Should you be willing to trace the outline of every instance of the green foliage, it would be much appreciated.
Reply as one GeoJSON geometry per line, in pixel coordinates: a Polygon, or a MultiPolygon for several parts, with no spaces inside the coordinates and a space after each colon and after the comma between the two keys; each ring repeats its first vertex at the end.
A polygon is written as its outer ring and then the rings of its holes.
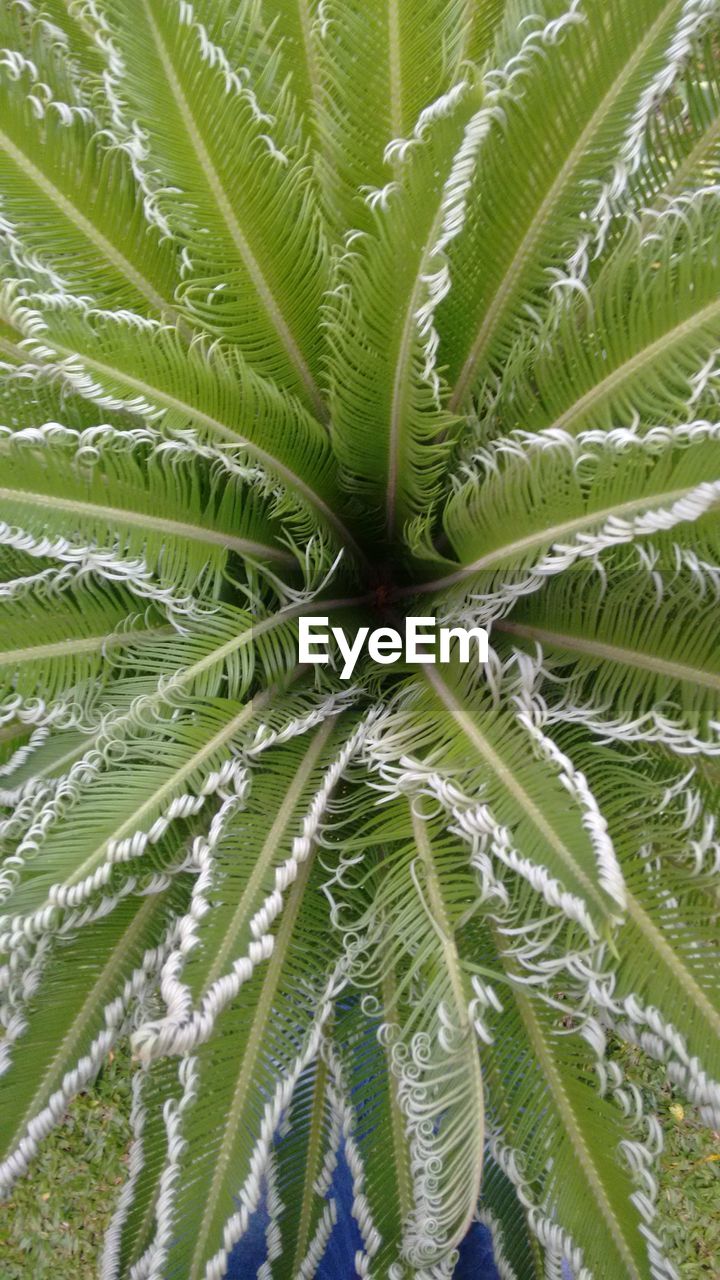
{"type": "Polygon", "coordinates": [[[9,1200],[8,1273],[58,1274],[68,1252],[75,1275],[96,1264],[63,1225],[79,1211],[42,1190],[52,1176],[81,1201],[103,1280],[219,1280],[260,1203],[268,1209],[268,1267],[276,1280],[311,1280],[333,1227],[332,1167],[341,1146],[352,1173],[360,1275],[439,1280],[452,1274],[456,1247],[477,1215],[491,1227],[504,1279],[556,1278],[569,1261],[578,1280],[658,1280],[713,1273],[713,1210],[720,1103],[719,884],[720,671],[716,640],[720,579],[719,10],[716,0],[154,0],[21,0],[0,12],[0,1008],[4,1106],[0,1120],[0,1189],[9,1200]],[[405,611],[490,631],[487,666],[359,665],[349,686],[333,668],[297,665],[298,617],[399,626],[405,611]],[[72,1172],[84,1133],[109,1134],[114,1205],[72,1172]],[[129,1140],[118,1120],[109,1060],[131,1046],[129,1140]],[[96,1081],[108,1123],[85,1126],[96,1081]]]}
{"type": "Polygon", "coordinates": [[[93,1094],[81,1094],[73,1103],[61,1129],[55,1131],[39,1156],[32,1179],[18,1184],[10,1200],[0,1207],[0,1242],[4,1280],[22,1280],[29,1275],[47,1280],[54,1276],[90,1280],[96,1276],[103,1236],[111,1217],[113,1202],[127,1174],[128,1122],[130,1103],[130,1062],[123,1056],[111,1060],[103,1069],[93,1094]]]}

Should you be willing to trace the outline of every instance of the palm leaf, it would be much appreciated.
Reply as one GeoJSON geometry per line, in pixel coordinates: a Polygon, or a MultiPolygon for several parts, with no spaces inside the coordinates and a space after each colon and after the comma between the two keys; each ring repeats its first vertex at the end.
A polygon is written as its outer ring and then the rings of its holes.
{"type": "Polygon", "coordinates": [[[544,358],[537,362],[532,387],[519,376],[509,425],[515,425],[514,414],[520,414],[523,429],[558,430],[573,434],[593,428],[688,422],[698,409],[702,415],[705,390],[720,332],[716,277],[718,221],[711,188],[687,204],[675,201],[637,226],[629,226],[616,251],[585,300],[568,303],[562,310],[555,335],[548,339],[555,373],[546,379],[544,358]],[[627,296],[643,299],[638,307],[627,306],[627,296]]]}
{"type": "Polygon", "coordinates": [[[367,1002],[364,1011],[359,1001],[349,1002],[342,1018],[338,1018],[337,1043],[344,1045],[360,1155],[364,1175],[363,1190],[370,1208],[370,1218],[380,1240],[373,1260],[376,1266],[405,1266],[398,1243],[402,1239],[413,1209],[414,1196],[409,1139],[400,1097],[399,1080],[393,1070],[393,1049],[388,1036],[378,1034],[380,1026],[387,1027],[398,1015],[394,998],[397,986],[390,950],[386,945],[382,983],[372,991],[374,1017],[369,1021],[367,1002]]]}
{"type": "Polygon", "coordinates": [[[575,443],[567,437],[555,441],[538,438],[537,447],[524,451],[511,446],[495,455],[479,455],[480,467],[448,501],[445,511],[445,530],[463,567],[425,585],[425,591],[451,586],[492,585],[499,570],[506,581],[515,574],[519,592],[532,588],[532,572],[550,576],[616,546],[660,534],[686,521],[696,520],[717,509],[717,448],[711,428],[710,439],[701,423],[693,444],[693,433],[661,433],[657,452],[629,433],[619,435],[629,445],[626,453],[612,448],[612,436],[600,438],[600,448],[583,437],[575,443]],[[512,511],[512,537],[506,532],[512,511]]]}
{"type": "Polygon", "coordinates": [[[305,1264],[306,1272],[312,1264],[314,1247],[319,1245],[320,1251],[336,1218],[335,1203],[324,1195],[330,1166],[334,1167],[337,1157],[334,1147],[337,1139],[326,1061],[320,1055],[300,1079],[294,1091],[290,1114],[291,1120],[289,1131],[280,1137],[277,1145],[278,1193],[283,1207],[277,1225],[280,1242],[276,1267],[280,1276],[295,1276],[305,1264]]]}
{"type": "Polygon", "coordinates": [[[5,680],[13,686],[22,697],[40,696],[50,700],[65,689],[100,677],[114,650],[118,653],[128,646],[145,641],[161,644],[172,634],[173,628],[160,615],[136,618],[132,625],[132,603],[128,593],[86,587],[49,597],[53,606],[41,637],[37,630],[37,601],[31,597],[4,606],[0,638],[0,669],[5,680]]]}
{"type": "Polygon", "coordinates": [[[714,960],[717,905],[714,878],[708,866],[708,852],[712,853],[713,812],[716,806],[716,787],[710,791],[709,805],[689,784],[686,769],[669,774],[666,767],[660,768],[651,819],[648,805],[648,768],[640,775],[631,749],[611,752],[579,739],[574,730],[574,750],[608,818],[627,886],[628,916],[623,931],[628,944],[618,968],[615,1000],[607,1008],[614,1026],[653,1055],[674,1064],[668,1071],[703,1108],[710,1123],[714,1123],[720,1108],[718,1041],[720,997],[714,960]],[[691,797],[698,809],[688,822],[687,802],[691,797]],[[637,804],[642,795],[646,805],[644,817],[639,820],[637,804]],[[621,796],[617,789],[620,779],[625,787],[621,796]],[[642,958],[653,956],[649,965],[642,958]]]}
{"type": "Polygon", "coordinates": [[[11,522],[33,534],[61,535],[72,525],[77,545],[110,546],[129,559],[141,557],[158,578],[189,589],[204,572],[215,576],[216,582],[231,556],[292,565],[292,553],[274,545],[271,527],[259,509],[259,497],[218,470],[213,488],[207,489],[196,465],[171,464],[171,456],[139,447],[133,450],[118,448],[98,466],[82,466],[83,441],[69,440],[54,448],[50,439],[45,448],[22,447],[22,437],[14,436],[4,451],[2,498],[11,522]],[[56,493],[62,487],[62,499],[56,493]]]}
{"type": "Polygon", "coordinates": [[[677,1277],[689,1260],[665,1249],[661,1109],[645,1071],[684,1098],[699,1126],[720,1123],[720,1007],[717,974],[720,675],[714,629],[720,585],[718,437],[718,7],[714,0],[174,0],[25,0],[0,9],[0,1053],[6,1078],[0,1183],[7,1193],[118,1044],[132,1045],[131,1145],[99,1266],[103,1280],[222,1280],[263,1222],[265,1279],[308,1280],[335,1264],[340,1233],[353,1233],[357,1275],[426,1280],[449,1277],[468,1227],[487,1225],[503,1280],[677,1277]],[[487,631],[487,660],[382,660],[407,614],[487,631]],[[301,618],[334,630],[328,661],[298,665],[301,618]],[[334,640],[381,628],[345,681],[334,640]]]}
{"type": "Polygon", "coordinates": [[[450,675],[427,668],[425,684],[410,689],[409,703],[414,713],[429,726],[422,736],[417,733],[411,749],[422,771],[424,755],[432,762],[432,769],[467,775],[464,789],[492,815],[492,829],[499,826],[492,852],[530,881],[536,890],[592,936],[607,916],[622,903],[623,894],[612,850],[605,842],[595,843],[583,819],[582,806],[569,800],[567,788],[555,764],[527,756],[527,743],[511,717],[493,704],[491,691],[454,671],[450,675]]]}
{"type": "Polygon", "coordinates": [[[435,442],[452,427],[452,420],[440,410],[437,375],[433,369],[432,311],[445,285],[444,248],[461,216],[463,179],[482,128],[477,94],[464,82],[421,117],[396,167],[396,178],[381,196],[372,234],[365,236],[351,255],[337,316],[332,319],[333,345],[339,377],[332,398],[334,447],[352,488],[381,509],[385,536],[391,539],[408,518],[425,509],[437,490],[447,449],[435,442]],[[414,253],[398,253],[401,238],[406,244],[410,236],[414,253]]]}
{"type": "Polygon", "coordinates": [[[518,62],[500,73],[497,97],[502,116],[482,155],[475,182],[475,198],[470,198],[467,230],[451,251],[453,275],[459,284],[452,301],[447,302],[445,331],[452,389],[449,405],[452,412],[461,407],[479,379],[505,355],[525,308],[535,306],[547,290],[547,267],[564,265],[561,256],[572,236],[580,231],[587,179],[609,170],[622,140],[628,116],[662,64],[682,9],[677,0],[651,0],[633,6],[631,15],[623,5],[594,3],[581,12],[574,6],[547,5],[547,23],[528,33],[517,54],[518,62]],[[517,168],[512,192],[508,191],[504,157],[508,144],[522,153],[526,162],[517,168]],[[522,68],[522,95],[516,91],[513,74],[519,79],[522,68]]]}
{"type": "Polygon", "coordinates": [[[319,224],[302,158],[294,149],[285,101],[252,50],[252,25],[248,31],[244,50],[234,50],[230,60],[210,37],[203,23],[203,5],[197,6],[197,17],[151,0],[129,7],[120,0],[112,6],[112,26],[125,63],[120,83],[131,116],[146,130],[151,142],[151,160],[177,190],[173,202],[185,227],[182,242],[184,260],[189,266],[180,293],[191,315],[208,330],[254,350],[253,364],[262,373],[300,393],[322,418],[324,412],[318,384],[317,338],[313,320],[325,281],[324,254],[319,224]],[[235,69],[237,56],[248,61],[259,81],[251,91],[243,82],[252,72],[235,69]],[[232,152],[224,145],[227,135],[236,140],[232,152]]]}
{"type": "MultiPolygon", "coordinates": [[[[189,1133],[198,1128],[210,1137],[202,1163],[195,1162],[187,1171],[175,1211],[181,1227],[170,1251],[167,1267],[179,1266],[189,1274],[203,1274],[205,1262],[222,1246],[224,1222],[234,1213],[236,1188],[246,1186],[245,1196],[252,1197],[250,1174],[253,1146],[261,1140],[257,1112],[262,1116],[263,1098],[271,1099],[274,1081],[303,1051],[304,1034],[296,1019],[298,1011],[307,1007],[308,996],[330,962],[326,940],[318,951],[322,915],[316,894],[303,892],[309,879],[315,879],[313,848],[300,854],[295,834],[302,830],[302,819],[329,758],[328,726],[318,730],[308,744],[300,740],[299,749],[290,750],[250,798],[248,809],[228,829],[219,850],[214,893],[217,905],[210,912],[185,975],[191,991],[206,994],[208,1014],[221,1017],[224,1034],[203,1044],[202,1022],[197,1024],[199,1086],[186,1123],[189,1133]],[[269,927],[277,908],[273,902],[273,886],[290,883],[269,960],[262,964],[257,940],[269,927]],[[222,1013],[222,1002],[216,1007],[210,993],[225,973],[234,971],[242,984],[233,1006],[222,1013]],[[242,874],[239,854],[253,872],[239,903],[232,891],[235,877],[242,874]],[[284,782],[288,788],[275,821],[268,821],[268,794],[276,795],[284,782]],[[241,975],[243,963],[259,967],[256,976],[241,975]],[[212,1081],[209,1092],[199,1087],[205,1078],[212,1081]],[[211,1136],[207,1131],[213,1115],[217,1118],[211,1136]],[[267,923],[258,924],[265,911],[267,923]]],[[[141,1030],[139,1042],[147,1052],[149,1030],[141,1030]]],[[[292,1091],[284,1097],[284,1107],[290,1103],[292,1091]]]]}
{"type": "Polygon", "coordinates": [[[60,324],[55,311],[45,312],[41,325],[45,337],[44,356],[64,362],[62,370],[71,385],[96,402],[138,413],[151,420],[166,414],[165,427],[195,426],[212,440],[239,446],[288,486],[289,491],[319,510],[331,526],[343,525],[325,500],[334,491],[328,446],[324,431],[296,402],[286,400],[274,384],[258,379],[232,351],[227,355],[194,344],[189,353],[176,329],[140,325],[131,317],[107,313],[97,316],[74,309],[63,312],[60,324]],[[237,395],[239,381],[244,386],[241,398],[237,395]]]}
{"type": "Polygon", "coordinates": [[[509,1280],[522,1276],[535,1277],[545,1276],[545,1269],[542,1264],[542,1254],[538,1241],[529,1233],[526,1211],[512,1184],[495,1162],[491,1158],[487,1160],[483,1186],[482,1206],[480,1220],[491,1233],[495,1263],[501,1273],[504,1266],[509,1280]]]}
{"type": "Polygon", "coordinates": [[[388,1063],[372,1092],[390,1113],[396,1158],[388,1167],[372,1134],[359,1146],[363,1156],[367,1149],[367,1185],[370,1202],[379,1212],[371,1218],[381,1237],[378,1265],[389,1267],[399,1261],[418,1271],[432,1267],[443,1253],[462,1240],[474,1216],[481,1179],[485,1131],[482,1067],[470,1010],[472,989],[460,959],[453,934],[455,913],[454,880],[457,876],[458,843],[411,812],[406,799],[393,802],[371,833],[379,845],[371,872],[353,873],[351,849],[348,866],[337,871],[338,888],[330,887],[352,947],[358,932],[364,940],[369,963],[356,965],[356,980],[377,992],[372,1004],[382,1018],[380,1033],[388,1063]],[[401,1257],[397,1258],[397,1230],[390,1215],[403,1206],[401,1257]],[[428,1218],[436,1223],[432,1235],[424,1229],[428,1218]],[[446,1089],[437,1087],[445,1078],[453,1083],[446,1089]],[[393,1190],[393,1204],[388,1204],[388,1189],[393,1190]]]}
{"type": "MultiPolygon", "coordinates": [[[[0,77],[3,126],[0,135],[0,178],[5,216],[9,217],[21,246],[29,255],[38,254],[45,265],[78,292],[88,292],[104,305],[129,306],[147,314],[170,314],[178,278],[172,246],[162,241],[158,232],[148,234],[142,190],[136,182],[129,153],[100,131],[106,122],[97,119],[89,106],[54,98],[48,86],[49,99],[41,86],[53,77],[51,68],[37,58],[44,51],[42,42],[30,58],[13,46],[4,56],[0,77]],[[47,245],[46,228],[52,222],[54,232],[53,247],[47,245]]],[[[19,44],[22,39],[21,31],[15,32],[19,44]]]]}
{"type": "Polygon", "coordinates": [[[93,1080],[121,1032],[133,985],[139,991],[153,981],[159,953],[154,949],[182,900],[180,881],[169,896],[155,894],[142,898],[127,896],[110,916],[91,926],[92,953],[85,955],[85,939],[80,942],[71,933],[58,944],[42,994],[33,998],[24,1019],[29,1025],[15,1049],[16,1067],[5,1086],[6,1105],[2,1133],[2,1184],[6,1188],[24,1171],[40,1139],[64,1117],[69,1101],[93,1080]],[[71,979],[72,972],[82,974],[79,982],[71,979]]]}
{"type": "Polygon", "coordinates": [[[362,198],[368,189],[381,188],[393,178],[393,165],[384,159],[387,144],[410,135],[423,109],[453,87],[474,40],[482,48],[484,31],[493,25],[495,4],[470,7],[461,0],[424,1],[411,7],[405,0],[372,0],[371,4],[333,3],[318,6],[305,0],[271,0],[266,9],[286,47],[280,47],[303,108],[318,140],[317,171],[330,227],[337,241],[350,229],[367,227],[370,219],[362,198]]]}
{"type": "Polygon", "coordinates": [[[588,573],[548,583],[548,589],[523,601],[510,618],[496,623],[499,632],[539,644],[555,668],[571,680],[563,689],[563,702],[598,706],[609,721],[615,716],[630,719],[649,708],[676,708],[692,734],[698,738],[712,736],[709,721],[715,713],[720,682],[715,633],[714,601],[698,599],[687,577],[678,583],[670,579],[658,601],[657,584],[630,567],[624,572],[619,568],[613,588],[608,591],[597,574],[588,573]],[[692,635],[687,635],[686,620],[690,610],[694,620],[692,635]]]}
{"type": "MultiPolygon", "coordinates": [[[[546,1244],[565,1233],[574,1242],[582,1241],[582,1250],[576,1262],[591,1269],[611,1265],[629,1276],[641,1277],[649,1274],[645,1226],[632,1201],[632,1181],[618,1170],[613,1146],[628,1138],[619,1107],[598,1095],[592,1067],[592,1055],[576,1035],[562,1034],[556,1012],[546,1010],[530,990],[516,985],[511,990],[504,1013],[497,1018],[495,1045],[487,1054],[488,1085],[497,1073],[498,1123],[497,1152],[499,1157],[505,1148],[523,1152],[520,1177],[536,1201],[535,1227],[546,1244]],[[553,1143],[552,1167],[548,1170],[542,1136],[554,1113],[560,1112],[562,1141],[553,1143]],[[607,1172],[611,1163],[616,1167],[611,1179],[607,1172]]],[[[512,974],[512,963],[501,955],[501,961],[512,974]]]]}

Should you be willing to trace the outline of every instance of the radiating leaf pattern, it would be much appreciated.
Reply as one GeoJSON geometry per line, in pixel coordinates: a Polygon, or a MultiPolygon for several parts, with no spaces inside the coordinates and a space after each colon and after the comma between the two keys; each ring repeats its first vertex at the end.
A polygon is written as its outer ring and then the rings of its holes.
{"type": "Polygon", "coordinates": [[[672,1280],[656,1204],[662,1136],[654,1101],[618,1064],[617,1041],[656,1059],[709,1126],[720,1126],[720,992],[717,969],[720,536],[720,127],[718,0],[192,0],[23,0],[0,11],[0,1062],[4,1074],[0,1187],[9,1196],[76,1093],[89,1088],[118,1041],[133,1047],[132,1146],[100,1263],[103,1280],[221,1280],[261,1209],[267,1222],[265,1278],[312,1280],[344,1212],[332,1178],[339,1158],[350,1177],[356,1275],[398,1280],[450,1278],[461,1239],[476,1220],[490,1229],[502,1280],[546,1278],[672,1280]],[[298,618],[315,614],[338,626],[401,625],[404,613],[490,630],[488,664],[358,664],[349,683],[329,666],[298,665],[298,618]]]}

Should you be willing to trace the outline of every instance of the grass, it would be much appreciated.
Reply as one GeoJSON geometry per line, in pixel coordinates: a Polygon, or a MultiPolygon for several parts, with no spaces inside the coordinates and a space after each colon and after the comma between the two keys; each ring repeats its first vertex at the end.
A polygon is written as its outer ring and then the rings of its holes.
{"type": "MultiPolygon", "coordinates": [[[[130,1073],[127,1058],[117,1057],[108,1062],[93,1094],[79,1097],[69,1111],[65,1125],[47,1139],[29,1177],[18,1183],[11,1201],[0,1207],[0,1280],[96,1280],[102,1240],[118,1189],[125,1176],[129,1137],[130,1073]]],[[[720,1134],[701,1127],[694,1109],[673,1089],[662,1083],[658,1068],[633,1049],[623,1051],[624,1064],[644,1090],[656,1096],[665,1139],[659,1199],[660,1219],[670,1254],[683,1280],[716,1280],[720,1273],[720,1134]]]]}
{"type": "Polygon", "coordinates": [[[720,1132],[710,1131],[700,1123],[696,1110],[675,1089],[663,1082],[661,1073],[656,1065],[637,1050],[625,1049],[622,1054],[624,1067],[649,1095],[654,1095],[664,1135],[664,1146],[658,1203],[659,1219],[668,1252],[683,1280],[717,1280],[720,1275],[720,1132]]]}
{"type": "Polygon", "coordinates": [[[28,1177],[17,1183],[11,1200],[0,1206],[0,1280],[96,1280],[102,1242],[120,1186],[125,1178],[129,1140],[130,1074],[127,1058],[112,1057],[103,1070],[93,1093],[81,1095],[69,1109],[65,1123],[44,1143],[28,1177]]]}

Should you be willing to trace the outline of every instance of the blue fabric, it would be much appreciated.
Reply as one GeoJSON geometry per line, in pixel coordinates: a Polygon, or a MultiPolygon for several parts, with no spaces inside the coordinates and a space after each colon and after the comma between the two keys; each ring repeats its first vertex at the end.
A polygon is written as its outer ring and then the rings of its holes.
{"type": "Polygon", "coordinates": [[[230,1258],[227,1275],[229,1280],[253,1280],[266,1257],[266,1247],[265,1232],[268,1221],[268,1216],[264,1206],[253,1215],[249,1230],[233,1251],[230,1258]]]}
{"type": "Polygon", "coordinates": [[[480,1224],[474,1224],[460,1247],[460,1257],[455,1272],[455,1280],[500,1280],[493,1258],[492,1243],[489,1231],[480,1224]]]}
{"type": "Polygon", "coordinates": [[[344,1155],[341,1151],[330,1189],[330,1196],[335,1199],[338,1210],[338,1219],[331,1234],[323,1261],[317,1275],[317,1280],[353,1280],[356,1275],[354,1264],[354,1256],[357,1250],[362,1248],[362,1240],[357,1225],[351,1215],[350,1208],[352,1201],[352,1184],[351,1175],[344,1155]]]}
{"type": "MultiPolygon", "coordinates": [[[[352,1200],[352,1185],[350,1172],[341,1153],[329,1195],[335,1199],[338,1209],[338,1220],[331,1234],[323,1260],[317,1274],[317,1280],[355,1280],[354,1255],[362,1246],[360,1234],[350,1211],[352,1200]]],[[[491,1240],[488,1230],[476,1223],[461,1246],[460,1257],[455,1273],[455,1280],[500,1280],[493,1261],[491,1240]]],[[[264,1206],[255,1214],[249,1231],[233,1252],[228,1272],[228,1280],[253,1280],[266,1257],[265,1236],[268,1218],[264,1206]]]]}

